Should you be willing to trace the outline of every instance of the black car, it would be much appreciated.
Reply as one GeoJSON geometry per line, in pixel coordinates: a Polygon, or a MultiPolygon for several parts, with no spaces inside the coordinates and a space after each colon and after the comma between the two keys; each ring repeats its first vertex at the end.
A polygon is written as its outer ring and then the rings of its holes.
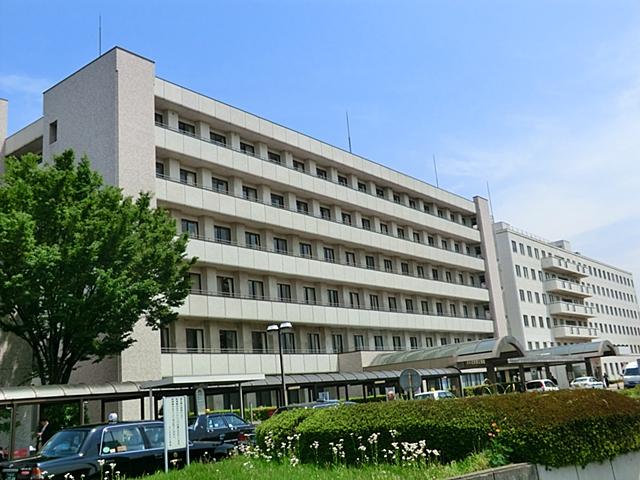
{"type": "MultiPolygon", "coordinates": [[[[101,472],[111,472],[111,477],[117,472],[123,477],[138,477],[164,468],[164,424],[159,421],[137,421],[83,426],[66,429],[56,433],[43,447],[37,456],[0,463],[0,480],[33,480],[47,478],[51,475],[61,479],[67,472],[79,480],[83,474],[87,480],[101,478],[101,472]]],[[[214,442],[202,442],[190,445],[190,460],[202,460],[227,456],[233,446],[218,440],[214,442]]],[[[183,449],[168,452],[170,459],[179,466],[184,465],[186,453],[183,449]]]]}
{"type": "Polygon", "coordinates": [[[190,418],[189,433],[189,437],[192,442],[209,441],[221,441],[235,445],[239,443],[247,443],[252,441],[255,433],[255,426],[247,422],[238,415],[231,413],[212,413],[190,418]]]}

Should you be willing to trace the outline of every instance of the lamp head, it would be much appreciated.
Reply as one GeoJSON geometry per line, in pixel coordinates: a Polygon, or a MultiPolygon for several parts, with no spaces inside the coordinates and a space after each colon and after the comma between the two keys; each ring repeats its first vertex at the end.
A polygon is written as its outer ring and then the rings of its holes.
{"type": "Polygon", "coordinates": [[[278,331],[280,327],[278,327],[278,325],[273,324],[275,325],[269,325],[267,328],[267,332],[271,332],[278,331]]]}
{"type": "Polygon", "coordinates": [[[289,322],[284,322],[279,325],[280,330],[291,329],[293,328],[291,323],[289,322]]]}

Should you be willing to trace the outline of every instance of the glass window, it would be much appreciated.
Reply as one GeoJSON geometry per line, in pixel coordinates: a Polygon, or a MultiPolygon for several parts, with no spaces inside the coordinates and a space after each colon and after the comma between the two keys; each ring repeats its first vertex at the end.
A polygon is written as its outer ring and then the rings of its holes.
{"type": "Polygon", "coordinates": [[[347,177],[340,175],[338,175],[338,183],[341,185],[346,186],[348,185],[348,181],[347,177]]]}
{"type": "Polygon", "coordinates": [[[324,258],[326,262],[329,262],[334,263],[335,261],[335,256],[334,249],[325,247],[324,250],[324,258]]]}
{"type": "Polygon", "coordinates": [[[408,263],[404,262],[402,262],[401,265],[401,271],[403,275],[408,275],[410,274],[409,265],[408,263]]]}
{"type": "Polygon", "coordinates": [[[228,193],[229,189],[228,181],[224,180],[214,177],[211,178],[212,182],[212,189],[221,193],[228,193]]]}
{"type": "Polygon", "coordinates": [[[406,311],[410,313],[411,313],[414,311],[413,304],[413,300],[411,299],[405,299],[405,303],[406,311]]]}
{"type": "Polygon", "coordinates": [[[307,215],[309,214],[309,210],[308,203],[303,201],[297,200],[296,202],[296,206],[298,213],[306,214],[307,215]]]}
{"type": "Polygon", "coordinates": [[[367,186],[366,184],[362,182],[358,182],[358,190],[362,192],[367,192],[367,186]]]}
{"type": "Polygon", "coordinates": [[[278,208],[283,208],[285,207],[284,198],[282,195],[280,195],[272,193],[271,196],[271,205],[278,208]]]}
{"type": "Polygon", "coordinates": [[[393,270],[393,265],[391,260],[389,259],[384,259],[384,268],[386,272],[392,272],[393,270]]]}
{"type": "Polygon", "coordinates": [[[223,135],[210,131],[210,140],[215,143],[223,145],[226,145],[226,137],[223,135]]]}
{"type": "Polygon", "coordinates": [[[254,280],[248,280],[248,288],[250,297],[256,299],[264,299],[264,285],[262,281],[254,280]]]}
{"type": "Polygon", "coordinates": [[[389,310],[392,311],[397,311],[397,301],[395,297],[388,297],[388,302],[389,310]]]}
{"type": "Polygon", "coordinates": [[[332,334],[332,349],[334,353],[343,353],[344,351],[343,340],[343,336],[340,334],[332,334]]]}
{"type": "Polygon", "coordinates": [[[284,253],[285,255],[288,251],[288,249],[287,240],[285,239],[274,237],[274,248],[275,252],[280,253],[284,253]]]}
{"type": "Polygon", "coordinates": [[[268,160],[274,163],[280,164],[282,163],[280,155],[274,152],[269,151],[268,154],[268,160]]]}
{"type": "Polygon", "coordinates": [[[204,347],[204,329],[187,328],[185,329],[187,352],[201,352],[204,347]]]}
{"type": "Polygon", "coordinates": [[[368,269],[375,269],[375,258],[372,256],[367,256],[365,257],[366,267],[368,269]]]}
{"type": "Polygon", "coordinates": [[[383,338],[381,335],[378,335],[374,336],[374,345],[376,350],[384,350],[384,343],[383,338]]]}
{"type": "Polygon", "coordinates": [[[401,203],[401,198],[399,194],[395,194],[394,192],[393,197],[393,201],[396,203],[401,203]]]}
{"type": "Polygon", "coordinates": [[[260,234],[251,232],[245,232],[245,242],[246,246],[250,248],[259,249],[261,245],[260,234]]]}
{"type": "Polygon", "coordinates": [[[255,150],[254,146],[244,142],[240,142],[240,151],[247,154],[251,155],[255,155],[255,150]]]}
{"type": "Polygon", "coordinates": [[[157,124],[162,125],[164,124],[164,119],[163,114],[159,113],[156,112],[154,116],[156,125],[157,124]]]}
{"type": "Polygon", "coordinates": [[[371,224],[369,219],[363,218],[362,219],[362,228],[366,230],[371,230],[371,224]]]}
{"type": "Polygon", "coordinates": [[[239,427],[243,427],[248,425],[244,420],[237,416],[232,414],[225,414],[227,415],[223,415],[224,419],[227,423],[229,426],[237,428],[239,427]]]}
{"type": "Polygon", "coordinates": [[[193,291],[200,292],[201,290],[201,275],[197,273],[188,272],[192,292],[193,291]]]}
{"type": "Polygon", "coordinates": [[[300,252],[300,256],[307,258],[312,258],[312,248],[311,244],[305,243],[301,243],[299,244],[300,252]]]}
{"type": "Polygon", "coordinates": [[[316,291],[314,287],[304,287],[304,297],[305,303],[310,304],[315,304],[316,302],[316,291]]]}
{"type": "Polygon", "coordinates": [[[429,312],[428,302],[426,301],[421,301],[421,309],[423,314],[428,314],[429,312]]]}
{"type": "Polygon", "coordinates": [[[355,253],[351,252],[345,252],[346,262],[347,265],[355,266],[356,264],[356,260],[355,253]]]}
{"type": "Polygon", "coordinates": [[[278,296],[278,300],[281,301],[291,301],[291,288],[289,284],[277,284],[278,296]]]}
{"type": "Polygon", "coordinates": [[[219,336],[220,338],[220,347],[222,351],[237,351],[238,347],[237,338],[237,332],[234,330],[220,330],[219,336]]]}
{"type": "Polygon", "coordinates": [[[393,345],[393,349],[396,350],[402,350],[402,346],[401,337],[399,336],[393,336],[392,339],[393,345]]]}
{"type": "Polygon", "coordinates": [[[403,228],[397,228],[397,234],[398,238],[404,239],[405,237],[405,232],[403,228]]]}
{"type": "Polygon", "coordinates": [[[293,160],[293,165],[294,169],[298,171],[305,172],[305,165],[304,163],[299,161],[293,160]]]}
{"type": "Polygon", "coordinates": [[[195,126],[179,120],[178,127],[180,131],[180,132],[185,133],[191,135],[195,135],[195,126]]]}
{"type": "Polygon", "coordinates": [[[364,341],[364,336],[362,335],[354,335],[354,346],[356,351],[359,351],[364,350],[365,346],[364,341]]]}
{"type": "Polygon", "coordinates": [[[342,223],[349,225],[352,225],[352,219],[350,214],[342,212],[342,223]]]}
{"type": "Polygon", "coordinates": [[[195,172],[189,171],[184,169],[180,169],[180,182],[183,183],[191,185],[197,185],[197,177],[195,172]]]}
{"type": "Polygon", "coordinates": [[[379,197],[383,198],[384,196],[384,190],[381,188],[376,188],[376,195],[379,197]]]}
{"type": "Polygon", "coordinates": [[[379,310],[379,299],[378,295],[371,294],[369,295],[370,303],[370,308],[373,310],[379,310]]]}
{"type": "Polygon", "coordinates": [[[165,175],[165,168],[164,163],[160,162],[157,162],[155,163],[156,167],[156,176],[160,176],[161,177],[165,175]]]}
{"type": "Polygon", "coordinates": [[[227,227],[219,226],[214,226],[214,238],[216,242],[225,243],[231,243],[231,229],[227,227]]]}
{"type": "Polygon", "coordinates": [[[318,333],[308,333],[307,338],[309,351],[313,353],[316,353],[321,351],[320,342],[320,334],[318,333]]]}
{"type": "Polygon", "coordinates": [[[351,292],[349,293],[350,299],[350,304],[352,308],[360,308],[360,304],[359,295],[357,292],[351,292]]]}
{"type": "Polygon", "coordinates": [[[323,179],[327,179],[328,178],[327,171],[323,169],[319,168],[316,168],[316,175],[321,178],[323,179]]]}
{"type": "Polygon", "coordinates": [[[283,350],[290,353],[295,351],[296,348],[295,343],[295,338],[294,333],[290,332],[286,332],[282,334],[282,340],[283,350]]]}
{"type": "Polygon", "coordinates": [[[325,207],[320,207],[321,218],[327,220],[331,220],[331,212],[329,208],[325,207]]]}
{"type": "Polygon", "coordinates": [[[243,198],[244,198],[251,201],[257,201],[258,198],[257,193],[257,189],[246,186],[243,186],[242,189],[243,194],[243,198]]]}
{"type": "Polygon", "coordinates": [[[408,339],[410,339],[410,348],[413,349],[417,349],[419,348],[418,343],[418,338],[414,336],[412,336],[408,339]]]}
{"type": "Polygon", "coordinates": [[[120,426],[109,428],[104,431],[103,435],[101,452],[104,454],[126,452],[145,450],[144,440],[138,426],[120,426]]]}
{"type": "Polygon", "coordinates": [[[231,277],[217,276],[217,282],[218,294],[226,296],[234,296],[234,279],[231,277]]]}
{"type": "MultiPolygon", "coordinates": [[[[61,457],[70,456],[78,454],[89,432],[88,430],[65,430],[55,433],[49,441],[44,446],[40,453],[51,457],[61,457]]],[[[107,453],[103,450],[106,446],[108,449],[108,453],[111,453],[110,449],[113,448],[113,452],[115,452],[116,443],[112,445],[107,446],[103,444],[102,452],[107,453]]]]}
{"type": "Polygon", "coordinates": [[[387,224],[381,223],[380,224],[380,232],[384,234],[388,234],[388,228],[387,224]]]}
{"type": "Polygon", "coordinates": [[[142,428],[149,442],[150,448],[164,448],[164,427],[161,425],[155,425],[143,425],[142,428]]]}
{"type": "Polygon", "coordinates": [[[338,306],[339,304],[339,297],[338,290],[332,289],[328,289],[327,291],[328,303],[330,306],[338,306]]]}
{"type": "Polygon", "coordinates": [[[182,233],[186,233],[192,237],[196,237],[199,235],[199,231],[198,222],[186,219],[181,219],[181,227],[182,233]]]}
{"type": "Polygon", "coordinates": [[[425,346],[428,347],[433,347],[433,338],[431,337],[425,337],[425,346]]]}

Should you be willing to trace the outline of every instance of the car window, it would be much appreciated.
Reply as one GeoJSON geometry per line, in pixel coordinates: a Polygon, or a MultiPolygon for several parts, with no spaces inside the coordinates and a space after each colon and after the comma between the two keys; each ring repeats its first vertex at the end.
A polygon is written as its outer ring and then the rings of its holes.
{"type": "Polygon", "coordinates": [[[555,384],[549,380],[545,380],[544,383],[545,386],[548,387],[555,387],[555,384]]]}
{"type": "Polygon", "coordinates": [[[137,451],[145,449],[143,438],[137,426],[132,426],[128,425],[124,426],[112,427],[104,431],[103,440],[101,451],[103,454],[118,453],[130,451],[137,451]]]}
{"type": "Polygon", "coordinates": [[[207,427],[210,431],[210,429],[222,428],[226,427],[226,425],[223,420],[221,416],[217,415],[215,416],[209,416],[207,419],[207,427]]]}
{"type": "Polygon", "coordinates": [[[224,417],[227,422],[230,426],[237,427],[245,426],[247,424],[242,419],[235,415],[225,415],[224,417]]]}
{"type": "Polygon", "coordinates": [[[69,430],[67,431],[61,431],[55,434],[44,446],[40,453],[43,455],[53,457],[63,457],[78,454],[81,447],[88,433],[86,430],[69,430]]]}
{"type": "Polygon", "coordinates": [[[150,448],[164,448],[164,427],[161,425],[144,425],[143,429],[148,440],[150,448]]]}

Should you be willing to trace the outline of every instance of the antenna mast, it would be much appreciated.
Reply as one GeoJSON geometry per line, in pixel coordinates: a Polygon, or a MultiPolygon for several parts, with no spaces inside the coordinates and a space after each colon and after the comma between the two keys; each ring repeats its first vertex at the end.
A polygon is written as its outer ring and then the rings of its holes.
{"type": "Polygon", "coordinates": [[[350,132],[350,125],[349,120],[348,111],[346,111],[346,118],[347,128],[348,138],[349,152],[352,153],[352,146],[350,132]]]}
{"type": "Polygon", "coordinates": [[[436,185],[437,188],[439,188],[439,181],[438,176],[436,158],[434,153],[433,155],[433,163],[435,175],[436,185]]]}
{"type": "Polygon", "coordinates": [[[102,49],[102,34],[101,19],[101,15],[99,15],[99,27],[98,36],[99,56],[101,55],[102,49]]]}

